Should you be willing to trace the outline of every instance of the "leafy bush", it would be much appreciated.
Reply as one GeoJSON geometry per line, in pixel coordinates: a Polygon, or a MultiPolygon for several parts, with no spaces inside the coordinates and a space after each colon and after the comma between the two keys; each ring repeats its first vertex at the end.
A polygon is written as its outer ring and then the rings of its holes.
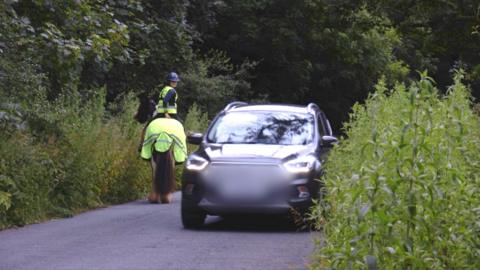
{"type": "MultiPolygon", "coordinates": [[[[149,168],[138,156],[136,149],[141,128],[132,118],[135,107],[133,96],[128,96],[120,104],[121,113],[116,116],[106,117],[103,102],[106,96],[100,94],[87,100],[66,99],[55,103],[37,103],[44,105],[28,107],[27,130],[21,130],[13,133],[4,131],[0,134],[2,138],[0,144],[0,228],[29,223],[44,219],[50,216],[64,216],[80,210],[111,203],[118,203],[136,199],[145,194],[151,182],[149,168]]],[[[100,88],[96,93],[104,93],[100,88]]]]}
{"type": "Polygon", "coordinates": [[[326,165],[326,185],[329,191],[328,199],[316,208],[315,213],[327,237],[316,254],[318,260],[315,269],[480,269],[480,195],[480,123],[472,111],[469,92],[461,82],[462,77],[459,73],[445,96],[440,96],[431,79],[423,75],[421,80],[408,86],[397,85],[390,92],[381,81],[364,105],[355,104],[350,122],[346,124],[346,137],[332,152],[326,165]]]}
{"type": "MultiPolygon", "coordinates": [[[[140,132],[140,126],[133,122],[130,116],[128,121],[124,115],[133,116],[133,106],[124,102],[125,110],[121,116],[103,120],[104,96],[100,95],[94,99],[78,113],[78,120],[72,115],[72,120],[66,123],[62,123],[63,127],[62,152],[63,157],[59,159],[59,166],[65,170],[65,181],[56,186],[56,205],[63,205],[76,208],[97,206],[102,203],[117,203],[135,199],[144,193],[149,183],[148,167],[138,157],[136,150],[139,136],[130,130],[133,125],[140,132]]],[[[130,95],[128,99],[134,101],[130,95]]]]}
{"type": "Polygon", "coordinates": [[[48,153],[40,146],[33,144],[32,138],[21,134],[16,134],[10,138],[2,137],[0,143],[0,229],[12,224],[17,225],[21,225],[37,221],[43,218],[52,207],[50,196],[55,184],[55,168],[53,160],[49,157],[48,153]]]}
{"type": "Polygon", "coordinates": [[[189,109],[186,117],[184,125],[187,132],[200,132],[204,133],[207,130],[209,122],[208,119],[208,115],[207,113],[203,113],[197,105],[195,102],[189,109]]]}

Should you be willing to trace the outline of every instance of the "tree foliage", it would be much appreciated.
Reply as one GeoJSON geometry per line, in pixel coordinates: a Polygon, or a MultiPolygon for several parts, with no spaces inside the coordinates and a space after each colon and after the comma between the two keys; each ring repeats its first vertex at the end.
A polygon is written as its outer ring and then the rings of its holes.
{"type": "Polygon", "coordinates": [[[199,98],[208,103],[197,102],[199,106],[211,113],[218,108],[210,105],[235,99],[298,103],[317,102],[330,115],[337,130],[347,118],[350,107],[357,101],[363,100],[379,77],[384,74],[391,85],[395,80],[406,81],[415,77],[417,70],[429,70],[443,92],[450,83],[451,68],[466,69],[465,79],[472,87],[474,97],[480,96],[480,33],[479,4],[474,0],[433,2],[417,1],[335,1],[319,0],[299,1],[287,0],[237,1],[225,0],[141,1],[137,0],[111,1],[92,0],[81,1],[21,0],[1,2],[2,40],[0,44],[2,51],[2,91],[22,93],[13,89],[43,87],[50,99],[78,92],[82,98],[88,98],[92,90],[102,86],[107,87],[107,100],[111,102],[129,92],[157,95],[155,88],[170,70],[175,70],[186,78],[185,87],[179,86],[180,93],[187,98],[181,109],[184,115],[191,104],[199,98]],[[7,78],[22,78],[29,81],[13,80],[7,78]]]}
{"type": "Polygon", "coordinates": [[[252,84],[253,91],[260,95],[267,95],[270,101],[300,103],[317,102],[330,115],[337,130],[347,118],[351,105],[364,99],[379,77],[384,74],[390,83],[396,80],[407,81],[417,75],[415,71],[428,69],[444,91],[451,82],[450,69],[454,67],[467,69],[466,79],[472,84],[474,96],[480,96],[478,71],[480,45],[478,32],[479,18],[479,5],[477,1],[330,1],[324,0],[302,1],[285,0],[241,1],[198,1],[192,0],[188,10],[188,19],[200,33],[200,39],[195,41],[195,46],[204,51],[214,48],[226,51],[234,63],[239,63],[247,58],[259,62],[252,84]]]}

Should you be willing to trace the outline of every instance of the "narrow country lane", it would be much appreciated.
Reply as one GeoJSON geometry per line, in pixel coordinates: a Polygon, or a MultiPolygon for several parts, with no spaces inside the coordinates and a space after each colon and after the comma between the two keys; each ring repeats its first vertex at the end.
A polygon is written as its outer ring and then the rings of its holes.
{"type": "Polygon", "coordinates": [[[176,193],[172,205],[151,205],[144,201],[138,201],[83,213],[72,218],[55,220],[0,232],[0,270],[29,269],[66,269],[73,270],[108,269],[221,269],[307,269],[308,259],[314,247],[313,240],[318,235],[307,232],[298,232],[282,219],[270,218],[263,220],[247,220],[237,221],[225,220],[215,217],[209,217],[205,228],[198,230],[183,230],[180,219],[180,194],[176,193]]]}

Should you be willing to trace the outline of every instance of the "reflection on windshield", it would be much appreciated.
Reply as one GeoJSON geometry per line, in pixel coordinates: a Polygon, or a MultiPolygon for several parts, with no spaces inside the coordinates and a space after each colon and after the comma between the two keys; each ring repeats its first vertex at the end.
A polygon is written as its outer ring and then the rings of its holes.
{"type": "Polygon", "coordinates": [[[313,117],[309,114],[278,112],[232,112],[224,115],[217,120],[208,135],[208,140],[214,143],[263,144],[296,145],[303,145],[311,143],[313,139],[314,133],[313,117]]]}

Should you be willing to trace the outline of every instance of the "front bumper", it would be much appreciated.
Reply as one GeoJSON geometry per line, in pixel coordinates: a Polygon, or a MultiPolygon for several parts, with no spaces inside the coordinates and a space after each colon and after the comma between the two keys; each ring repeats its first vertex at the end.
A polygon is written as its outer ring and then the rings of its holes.
{"type": "Polygon", "coordinates": [[[212,202],[205,198],[203,198],[196,206],[201,209],[207,213],[212,215],[231,214],[236,214],[234,213],[243,214],[285,214],[289,213],[292,209],[299,210],[307,210],[312,204],[311,198],[306,198],[301,200],[297,200],[293,202],[275,203],[244,204],[238,203],[237,204],[219,203],[212,202]]]}
{"type": "Polygon", "coordinates": [[[236,200],[226,196],[222,196],[218,190],[218,185],[213,185],[208,173],[207,175],[203,172],[184,170],[182,185],[182,198],[187,207],[195,208],[211,215],[234,214],[286,214],[293,209],[299,211],[305,211],[313,205],[313,200],[318,192],[318,182],[314,180],[314,172],[309,175],[295,176],[290,175],[282,179],[277,179],[279,184],[267,194],[263,197],[249,198],[242,200],[236,200]],[[301,186],[306,187],[309,192],[308,196],[300,196],[298,189],[301,186]]]}

